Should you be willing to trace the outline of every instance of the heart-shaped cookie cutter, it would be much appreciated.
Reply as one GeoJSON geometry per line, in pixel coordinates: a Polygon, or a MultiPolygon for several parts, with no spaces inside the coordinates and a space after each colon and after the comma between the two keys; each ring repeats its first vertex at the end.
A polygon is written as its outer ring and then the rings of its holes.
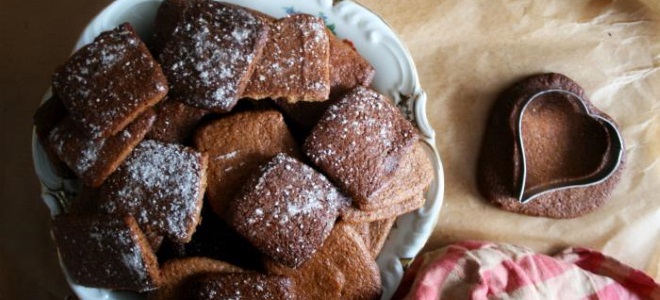
{"type": "MultiPolygon", "coordinates": [[[[517,119],[517,126],[518,150],[522,159],[519,181],[518,201],[524,204],[542,195],[561,190],[572,188],[585,187],[595,185],[603,182],[615,173],[621,163],[623,152],[623,139],[617,127],[613,122],[598,115],[592,114],[588,107],[584,98],[570,91],[561,89],[548,89],[539,92],[528,98],[523,104],[517,119]],[[611,142],[610,151],[614,151],[616,159],[608,161],[606,165],[600,168],[598,172],[587,177],[574,180],[567,182],[561,182],[553,183],[526,191],[525,188],[527,177],[527,164],[523,139],[522,128],[522,120],[526,109],[534,100],[539,99],[542,95],[557,93],[568,95],[579,101],[570,101],[580,105],[577,105],[580,112],[594,119],[603,125],[610,137],[611,142]]],[[[570,97],[565,98],[570,100],[570,97]]]]}

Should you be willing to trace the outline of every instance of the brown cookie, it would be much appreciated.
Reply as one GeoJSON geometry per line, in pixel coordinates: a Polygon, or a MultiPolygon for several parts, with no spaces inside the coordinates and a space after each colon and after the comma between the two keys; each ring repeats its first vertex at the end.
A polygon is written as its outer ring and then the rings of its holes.
{"type": "Polygon", "coordinates": [[[55,92],[61,99],[75,125],[85,134],[93,138],[108,137],[117,134],[149,107],[161,100],[168,93],[168,85],[160,67],[153,58],[130,24],[125,23],[112,30],[101,33],[92,43],[75,52],[64,65],[58,68],[53,77],[53,87],[55,92]]]}
{"type": "Polygon", "coordinates": [[[199,151],[207,153],[209,157],[209,185],[207,191],[209,203],[215,212],[220,216],[224,216],[228,204],[251,174],[261,164],[266,162],[278,153],[286,153],[295,157],[299,156],[296,143],[289,131],[280,113],[273,110],[267,111],[250,111],[238,113],[212,122],[197,130],[194,139],[195,146],[199,151]]]}
{"type": "Polygon", "coordinates": [[[296,269],[292,269],[272,261],[267,261],[266,266],[269,273],[290,276],[296,284],[296,293],[300,299],[379,299],[381,291],[381,281],[378,266],[359,234],[352,229],[350,225],[341,222],[336,224],[333,230],[321,249],[311,259],[296,269]],[[341,287],[338,297],[337,295],[337,285],[341,287]]]}
{"type": "Polygon", "coordinates": [[[197,277],[187,283],[186,286],[185,299],[197,299],[201,300],[242,299],[292,300],[296,298],[293,292],[293,284],[292,280],[284,276],[266,275],[255,273],[212,273],[197,277]]]}
{"type": "Polygon", "coordinates": [[[371,83],[375,74],[375,70],[370,65],[352,46],[350,41],[340,39],[327,29],[327,33],[330,43],[329,71],[330,77],[330,101],[301,101],[294,103],[290,103],[284,99],[279,99],[275,102],[281,109],[287,118],[292,121],[296,126],[294,134],[298,134],[306,137],[317,122],[318,122],[325,111],[333,102],[332,100],[337,99],[358,85],[367,86],[371,83]]]}
{"type": "Polygon", "coordinates": [[[186,280],[193,278],[193,277],[208,273],[234,273],[243,272],[242,269],[225,262],[203,257],[187,257],[189,258],[176,259],[166,262],[161,268],[162,283],[158,289],[148,294],[148,300],[155,300],[182,299],[186,292],[182,289],[185,285],[186,280]]]}
{"type": "Polygon", "coordinates": [[[328,99],[330,90],[329,65],[329,41],[323,20],[314,16],[303,14],[295,14],[283,18],[272,23],[270,27],[270,37],[264,49],[264,53],[254,71],[242,96],[255,99],[272,98],[282,98],[291,103],[301,101],[323,101],[328,99]]]}
{"type": "Polygon", "coordinates": [[[477,179],[480,192],[491,202],[505,210],[530,215],[557,218],[574,218],[588,213],[603,205],[620,179],[625,163],[625,150],[622,154],[612,146],[612,135],[600,122],[578,110],[578,100],[586,105],[591,114],[613,122],[611,118],[592,105],[586,97],[582,88],[566,76],[560,74],[548,73],[528,77],[517,83],[502,94],[493,107],[483,141],[478,164],[477,179]],[[586,178],[598,172],[621,155],[621,161],[614,173],[603,182],[585,187],[574,187],[543,194],[524,204],[518,200],[520,186],[522,157],[517,140],[522,133],[527,169],[526,186],[531,189],[542,187],[546,184],[567,183],[575,179],[586,178]],[[541,94],[523,110],[524,103],[539,93],[551,90],[566,91],[541,94]],[[522,132],[518,134],[518,119],[522,113],[522,132]],[[572,93],[580,98],[565,93],[572,93]]]}
{"type": "Polygon", "coordinates": [[[360,207],[361,210],[370,211],[377,210],[400,203],[424,192],[431,182],[434,176],[432,165],[427,153],[424,149],[425,146],[421,143],[416,143],[411,151],[405,155],[394,175],[392,180],[385,186],[374,194],[371,200],[360,207]]]}
{"type": "Polygon", "coordinates": [[[61,256],[62,261],[72,279],[76,283],[84,286],[137,291],[146,291],[155,289],[160,283],[160,275],[156,258],[147,241],[132,216],[98,215],[86,216],[61,214],[55,217],[53,221],[53,234],[61,256]]]}
{"type": "MultiPolygon", "coordinates": [[[[75,198],[69,200],[67,206],[64,210],[66,213],[80,215],[89,215],[104,214],[101,208],[101,204],[99,195],[100,191],[99,188],[94,188],[83,184],[75,198]]],[[[162,244],[163,240],[162,236],[153,232],[142,231],[150,246],[153,252],[157,252],[162,244]]]]}
{"type": "Polygon", "coordinates": [[[38,107],[33,117],[35,128],[35,132],[39,142],[42,146],[48,158],[58,175],[64,178],[75,178],[75,175],[71,169],[62,161],[59,158],[55,151],[50,146],[50,142],[48,141],[48,137],[52,129],[64,119],[67,114],[66,109],[57,95],[54,95],[38,107]]]}
{"type": "Polygon", "coordinates": [[[349,202],[324,176],[305,164],[284,154],[279,154],[261,167],[245,185],[235,199],[230,202],[227,213],[228,223],[263,253],[279,263],[295,268],[309,259],[323,243],[329,234],[339,214],[339,210],[347,206],[349,202]]]}
{"type": "Polygon", "coordinates": [[[350,41],[340,39],[328,30],[327,33],[329,37],[330,45],[330,56],[329,60],[330,66],[330,99],[335,98],[340,96],[359,85],[364,86],[369,86],[375,75],[375,71],[368,61],[359,54],[350,41]]]}
{"type": "Polygon", "coordinates": [[[120,213],[133,215],[143,230],[156,233],[164,236],[173,241],[182,242],[189,242],[199,221],[206,182],[207,157],[203,154],[179,145],[161,143],[156,141],[146,140],[139,144],[117,170],[101,187],[100,198],[102,210],[109,213],[120,213]]]}
{"type": "Polygon", "coordinates": [[[341,219],[347,222],[354,223],[372,222],[385,219],[394,218],[406,213],[416,210],[423,206],[426,200],[424,194],[418,194],[402,202],[378,209],[378,210],[367,211],[361,210],[353,206],[346,209],[341,213],[341,219]]]}
{"type": "Polygon", "coordinates": [[[361,207],[373,201],[373,196],[391,181],[402,159],[412,148],[418,136],[414,127],[386,97],[360,85],[344,96],[337,103],[330,106],[304,143],[303,150],[313,163],[352,197],[356,206],[361,207]]]}
{"type": "Polygon", "coordinates": [[[141,116],[117,134],[106,138],[91,138],[79,130],[72,118],[66,117],[49,133],[48,141],[50,146],[57,155],[81,180],[84,184],[94,187],[100,186],[116,169],[125,159],[151,128],[156,117],[153,109],[149,108],[141,116]]]}
{"type": "Polygon", "coordinates": [[[169,99],[160,103],[156,107],[157,117],[151,130],[145,138],[168,143],[177,143],[181,144],[188,139],[196,127],[198,126],[205,116],[209,114],[209,111],[190,106],[174,99],[169,99]]]}
{"type": "Polygon", "coordinates": [[[177,23],[170,37],[164,45],[159,57],[170,84],[172,95],[192,106],[219,112],[228,112],[235,106],[249,79],[255,64],[260,58],[268,37],[268,26],[260,19],[244,8],[215,1],[193,1],[187,5],[182,17],[173,17],[177,23]]]}
{"type": "MultiPolygon", "coordinates": [[[[151,45],[152,53],[157,57],[160,53],[165,45],[171,38],[177,26],[183,23],[186,15],[195,12],[188,12],[189,8],[194,7],[194,3],[203,3],[207,0],[164,0],[158,8],[155,20],[154,33],[151,45]]],[[[276,19],[261,12],[244,7],[228,3],[224,3],[225,5],[248,11],[266,23],[274,22],[276,19]]]]}
{"type": "Polygon", "coordinates": [[[397,218],[390,218],[388,219],[384,219],[368,223],[369,233],[369,242],[365,244],[369,245],[370,252],[375,259],[379,254],[382,248],[385,243],[390,232],[397,218]]]}
{"type": "MultiPolygon", "coordinates": [[[[314,257],[298,268],[293,269],[280,264],[271,260],[266,260],[265,264],[269,274],[276,274],[290,277],[294,282],[296,299],[341,299],[342,292],[346,284],[346,279],[341,269],[329,259],[315,259],[314,257]]],[[[322,255],[318,252],[315,256],[322,255]]]]}
{"type": "Polygon", "coordinates": [[[355,223],[348,223],[354,231],[360,235],[365,245],[370,251],[375,260],[378,256],[386,240],[392,226],[397,218],[390,218],[374,221],[375,222],[355,223]]]}

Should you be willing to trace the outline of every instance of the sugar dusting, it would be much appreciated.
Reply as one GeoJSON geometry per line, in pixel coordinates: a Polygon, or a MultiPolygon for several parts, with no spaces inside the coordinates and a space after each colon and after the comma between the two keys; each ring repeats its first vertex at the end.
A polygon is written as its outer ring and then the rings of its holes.
{"type": "Polygon", "coordinates": [[[196,293],[200,299],[225,299],[229,300],[250,299],[262,299],[266,300],[287,299],[292,299],[291,291],[288,288],[291,284],[289,279],[282,276],[274,276],[258,274],[259,273],[246,272],[248,273],[221,273],[202,277],[198,282],[196,293]]]}
{"type": "Polygon", "coordinates": [[[217,155],[213,158],[216,160],[221,160],[232,159],[236,157],[240,151],[238,150],[236,150],[228,153],[217,155]]]}
{"type": "Polygon", "coordinates": [[[188,10],[195,13],[189,13],[185,22],[175,28],[172,39],[165,47],[161,55],[161,59],[165,73],[168,77],[174,92],[185,95],[185,99],[189,104],[210,109],[230,110],[238,99],[239,84],[247,75],[248,68],[255,56],[257,42],[263,28],[262,22],[244,9],[229,6],[222,3],[214,2],[190,4],[195,7],[188,10]]]}
{"type": "Polygon", "coordinates": [[[143,257],[144,253],[137,235],[123,218],[104,216],[99,218],[87,216],[75,218],[68,216],[63,218],[56,218],[53,225],[56,239],[61,248],[63,258],[74,279],[87,281],[92,280],[98,283],[110,283],[114,286],[144,288],[150,285],[151,279],[147,270],[148,266],[143,257]],[[75,259],[75,264],[69,263],[75,259]]]}
{"type": "Polygon", "coordinates": [[[411,145],[416,136],[410,124],[405,121],[398,110],[383,96],[365,87],[357,87],[338,102],[328,108],[316,127],[305,142],[305,151],[309,158],[337,182],[341,183],[346,189],[355,194],[364,193],[377,188],[377,184],[383,180],[383,176],[395,169],[400,154],[411,145]]]}
{"type": "Polygon", "coordinates": [[[281,19],[271,26],[271,38],[265,48],[265,54],[262,62],[257,65],[247,88],[248,93],[258,93],[268,92],[268,96],[273,98],[284,97],[290,97],[294,98],[325,95],[329,92],[330,86],[328,74],[329,40],[322,20],[308,15],[293,15],[281,19]]]}
{"type": "Polygon", "coordinates": [[[54,74],[53,85],[73,118],[82,129],[89,135],[93,137],[107,136],[106,132],[112,129],[145,103],[160,94],[167,93],[167,86],[155,78],[158,67],[144,45],[128,25],[121,25],[115,29],[103,33],[90,44],[79,50],[60,68],[54,74]]]}
{"type": "Polygon", "coordinates": [[[341,206],[347,205],[348,201],[325,177],[308,166],[284,154],[279,154],[261,168],[261,174],[248,194],[243,196],[242,200],[241,215],[245,222],[244,234],[257,239],[267,237],[269,241],[263,250],[270,254],[289,256],[295,266],[308,258],[321,244],[332,228],[341,206]],[[266,232],[277,232],[275,237],[266,232]]]}
{"type": "Polygon", "coordinates": [[[101,158],[103,152],[106,139],[92,139],[74,133],[61,126],[56,126],[49,135],[49,139],[53,146],[54,151],[61,157],[74,172],[80,176],[88,172],[92,167],[98,163],[101,158]],[[70,151],[74,151],[76,155],[71,155],[70,151]]]}
{"type": "Polygon", "coordinates": [[[81,132],[73,121],[67,117],[50,131],[48,137],[51,147],[61,160],[80,178],[87,184],[104,180],[109,174],[109,170],[118,161],[124,157],[123,151],[129,149],[139,141],[147,130],[154,119],[153,115],[147,114],[140,117],[116,135],[106,138],[96,138],[87,136],[81,132]]]}
{"type": "Polygon", "coordinates": [[[109,178],[108,188],[104,190],[110,195],[105,198],[110,201],[103,204],[104,208],[109,211],[120,209],[132,214],[143,228],[147,228],[163,234],[174,240],[183,240],[187,238],[189,228],[193,225],[193,220],[198,218],[200,203],[202,167],[200,163],[200,154],[182,146],[173,144],[168,144],[147,140],[139,144],[114,175],[109,178]]]}
{"type": "Polygon", "coordinates": [[[134,233],[127,227],[123,223],[121,218],[112,221],[108,224],[101,224],[97,222],[90,226],[88,236],[96,243],[96,247],[99,247],[92,252],[99,253],[112,253],[119,259],[120,265],[114,265],[112,260],[108,261],[104,266],[94,266],[103,268],[110,273],[129,273],[131,278],[141,281],[147,279],[146,265],[142,257],[142,250],[138,245],[138,240],[134,233]]]}

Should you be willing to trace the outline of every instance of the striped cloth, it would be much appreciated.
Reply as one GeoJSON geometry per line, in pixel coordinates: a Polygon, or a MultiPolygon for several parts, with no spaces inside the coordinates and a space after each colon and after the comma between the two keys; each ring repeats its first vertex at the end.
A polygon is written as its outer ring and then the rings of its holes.
{"type": "Polygon", "coordinates": [[[417,258],[406,272],[400,285],[393,299],[626,299],[649,299],[660,300],[660,286],[651,278],[642,272],[626,266],[612,258],[592,250],[581,248],[570,248],[554,257],[536,253],[529,249],[517,246],[474,241],[464,241],[423,255],[417,258]]]}

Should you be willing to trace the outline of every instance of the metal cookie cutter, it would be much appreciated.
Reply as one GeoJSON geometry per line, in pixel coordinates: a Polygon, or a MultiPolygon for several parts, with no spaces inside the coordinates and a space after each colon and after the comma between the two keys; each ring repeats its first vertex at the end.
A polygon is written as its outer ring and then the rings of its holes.
{"type": "Polygon", "coordinates": [[[621,159],[623,154],[623,139],[617,127],[613,122],[602,117],[591,113],[586,103],[585,99],[574,93],[563,89],[548,89],[537,93],[528,98],[523,104],[517,120],[518,150],[522,158],[522,162],[520,165],[520,173],[518,185],[518,201],[523,204],[533,200],[537,197],[549,193],[570,188],[585,187],[599,184],[603,182],[613,175],[621,163],[621,159]],[[527,175],[527,163],[526,159],[522,133],[522,122],[523,116],[527,108],[534,100],[538,99],[542,96],[551,93],[558,93],[570,96],[577,100],[571,102],[579,103],[578,108],[580,112],[592,118],[603,125],[610,137],[610,153],[615,153],[616,159],[608,161],[606,165],[601,167],[599,171],[585,178],[580,178],[564,182],[557,182],[525,191],[527,175]]]}

